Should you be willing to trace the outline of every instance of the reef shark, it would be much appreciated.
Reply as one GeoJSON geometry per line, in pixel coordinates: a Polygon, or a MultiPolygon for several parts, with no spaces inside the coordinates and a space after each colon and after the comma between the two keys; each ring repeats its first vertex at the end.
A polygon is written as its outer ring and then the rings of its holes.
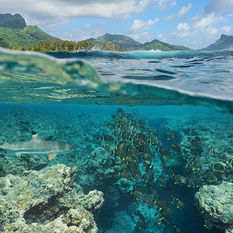
{"type": "Polygon", "coordinates": [[[19,156],[23,154],[45,154],[49,157],[48,158],[49,161],[55,158],[56,154],[60,152],[65,152],[70,151],[75,149],[75,147],[68,144],[62,143],[63,142],[51,141],[43,140],[34,130],[32,133],[32,138],[31,140],[26,142],[12,143],[3,143],[0,147],[2,149],[7,150],[16,151],[16,156],[19,156]]]}

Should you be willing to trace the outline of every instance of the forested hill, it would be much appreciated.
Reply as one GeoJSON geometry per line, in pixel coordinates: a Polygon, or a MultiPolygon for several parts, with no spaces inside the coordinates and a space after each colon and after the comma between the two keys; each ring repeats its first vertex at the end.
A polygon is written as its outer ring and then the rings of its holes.
{"type": "Polygon", "coordinates": [[[12,15],[8,13],[6,14],[0,14],[0,27],[10,28],[21,29],[25,28],[27,26],[25,21],[23,17],[22,16],[18,14],[12,15]]]}
{"type": "Polygon", "coordinates": [[[142,44],[129,37],[124,35],[112,34],[107,33],[101,36],[96,38],[91,38],[87,40],[90,41],[94,43],[98,46],[101,46],[107,41],[114,44],[120,48],[120,49],[125,50],[130,50],[134,49],[138,47],[142,44]]]}
{"type": "Polygon", "coordinates": [[[54,42],[59,39],[54,37],[46,33],[36,26],[27,26],[25,21],[23,17],[21,15],[17,14],[13,15],[9,14],[0,14],[0,47],[19,49],[27,48],[33,46],[37,45],[38,43],[45,42],[54,42]]]}
{"type": "Polygon", "coordinates": [[[93,48],[98,48],[102,50],[119,51],[142,50],[159,50],[163,51],[182,50],[187,50],[189,49],[183,46],[173,45],[154,39],[152,42],[141,43],[127,36],[123,35],[116,35],[107,33],[101,36],[96,38],[92,38],[82,41],[77,42],[73,41],[66,41],[52,36],[43,31],[36,26],[27,25],[24,18],[18,14],[13,15],[8,13],[6,14],[0,14],[0,47],[3,47],[11,49],[26,50],[45,52],[69,51],[72,52],[78,50],[89,50],[93,48]]]}
{"type": "Polygon", "coordinates": [[[107,41],[116,45],[119,49],[120,50],[158,50],[165,51],[184,50],[190,50],[189,48],[182,46],[165,43],[156,39],[151,41],[152,42],[141,43],[129,37],[124,35],[112,34],[107,33],[102,36],[95,38],[91,38],[87,40],[93,42],[99,46],[103,45],[106,41],[107,41]]]}
{"type": "Polygon", "coordinates": [[[143,44],[140,48],[144,50],[156,50],[167,51],[184,50],[189,50],[191,49],[183,46],[178,45],[174,45],[163,42],[156,39],[154,40],[150,41],[152,42],[147,42],[143,44]]]}

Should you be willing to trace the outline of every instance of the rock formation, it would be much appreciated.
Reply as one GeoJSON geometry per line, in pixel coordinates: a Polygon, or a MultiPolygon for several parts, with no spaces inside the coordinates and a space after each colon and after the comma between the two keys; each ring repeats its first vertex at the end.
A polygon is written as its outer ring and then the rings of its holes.
{"type": "Polygon", "coordinates": [[[223,182],[218,185],[204,185],[195,195],[196,200],[201,212],[204,216],[206,226],[210,229],[214,228],[218,228],[224,230],[227,232],[233,232],[233,183],[223,182]]]}
{"type": "Polygon", "coordinates": [[[90,192],[86,195],[78,191],[74,184],[74,181],[77,171],[76,167],[69,168],[70,167],[60,164],[37,171],[29,171],[28,173],[21,177],[10,174],[5,177],[0,178],[0,232],[32,232],[36,233],[51,232],[77,232],[94,233],[98,230],[93,216],[101,207],[104,204],[103,193],[96,190],[90,192]]]}

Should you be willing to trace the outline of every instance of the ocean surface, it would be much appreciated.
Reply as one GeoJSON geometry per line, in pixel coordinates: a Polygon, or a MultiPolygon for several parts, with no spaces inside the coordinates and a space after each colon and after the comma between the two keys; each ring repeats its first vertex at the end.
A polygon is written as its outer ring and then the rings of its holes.
{"type": "Polygon", "coordinates": [[[46,54],[27,52],[17,52],[0,49],[0,144],[30,141],[34,130],[42,139],[63,142],[76,147],[69,153],[58,153],[54,159],[49,162],[46,155],[22,155],[17,157],[11,150],[0,149],[0,177],[5,177],[10,174],[22,176],[22,170],[40,170],[45,167],[60,164],[78,167],[76,182],[85,194],[94,189],[104,192],[104,206],[94,215],[99,233],[135,233],[139,232],[152,233],[224,233],[222,226],[207,220],[194,195],[205,185],[218,185],[225,181],[233,183],[233,51],[206,52],[202,51],[174,52],[142,51],[124,52],[90,51],[81,51],[73,53],[61,52],[46,54]],[[28,160],[36,157],[38,166],[28,160]]]}

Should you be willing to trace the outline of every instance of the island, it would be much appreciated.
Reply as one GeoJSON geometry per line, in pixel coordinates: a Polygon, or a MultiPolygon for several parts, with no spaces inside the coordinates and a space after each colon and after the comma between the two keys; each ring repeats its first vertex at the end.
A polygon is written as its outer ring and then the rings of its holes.
{"type": "Polygon", "coordinates": [[[79,50],[90,50],[96,48],[96,49],[112,51],[121,51],[144,50],[159,50],[163,51],[186,50],[190,50],[189,48],[182,46],[165,43],[156,39],[145,43],[141,43],[127,36],[123,35],[111,34],[107,33],[99,37],[76,42],[77,41],[72,41],[64,40],[57,38],[48,34],[36,26],[27,25],[24,18],[19,14],[12,15],[8,13],[6,14],[0,14],[0,47],[11,49],[20,50],[25,50],[43,52],[53,52],[64,51],[73,52],[79,50]]]}

